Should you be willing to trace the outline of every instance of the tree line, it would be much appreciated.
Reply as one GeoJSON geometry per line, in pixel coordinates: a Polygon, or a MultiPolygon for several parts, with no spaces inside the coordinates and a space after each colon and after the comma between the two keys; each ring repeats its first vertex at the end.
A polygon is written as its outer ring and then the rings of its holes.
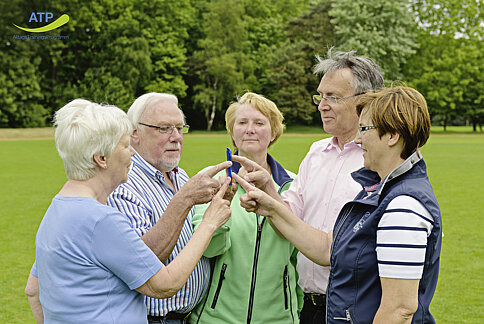
{"type": "Polygon", "coordinates": [[[253,91],[264,95],[275,102],[283,113],[287,125],[320,125],[319,113],[311,100],[320,79],[310,71],[316,54],[324,56],[329,47],[343,51],[354,50],[377,61],[388,83],[398,79],[419,90],[427,99],[433,123],[439,125],[472,124],[476,131],[484,122],[483,91],[482,3],[478,0],[279,0],[153,0],[148,2],[131,0],[87,0],[83,1],[55,0],[13,0],[0,3],[1,48],[0,55],[0,127],[37,127],[49,125],[53,112],[72,99],[80,97],[94,101],[112,104],[126,110],[138,95],[148,92],[168,92],[177,95],[190,125],[197,129],[221,129],[224,124],[224,111],[235,98],[247,91],[253,91]],[[18,29],[13,24],[33,28],[46,24],[29,22],[32,12],[51,12],[55,18],[67,13],[70,21],[64,26],[39,35],[63,36],[62,39],[36,39],[18,37],[32,34],[18,29]]]}

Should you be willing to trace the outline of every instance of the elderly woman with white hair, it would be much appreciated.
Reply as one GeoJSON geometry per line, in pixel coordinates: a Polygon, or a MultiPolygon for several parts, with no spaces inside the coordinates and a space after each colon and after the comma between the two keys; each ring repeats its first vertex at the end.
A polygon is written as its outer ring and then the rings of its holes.
{"type": "Polygon", "coordinates": [[[134,149],[129,145],[132,126],[125,113],[117,107],[97,104],[78,98],[57,111],[54,118],[56,147],[63,161],[68,180],[53,200],[42,221],[36,236],[36,259],[29,276],[26,292],[37,323],[147,323],[147,316],[142,294],[159,298],[171,297],[184,285],[211,239],[215,230],[226,222],[230,215],[230,202],[222,198],[229,183],[228,178],[213,199],[200,226],[182,252],[166,268],[132,229],[128,221],[116,210],[106,205],[108,195],[121,183],[126,181],[134,149]]]}

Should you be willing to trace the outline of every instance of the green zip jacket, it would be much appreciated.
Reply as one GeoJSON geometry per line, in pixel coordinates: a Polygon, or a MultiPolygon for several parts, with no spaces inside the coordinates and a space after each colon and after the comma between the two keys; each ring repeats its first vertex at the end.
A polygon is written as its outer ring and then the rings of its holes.
{"type": "MultiPolygon", "coordinates": [[[[246,192],[240,186],[231,204],[231,218],[214,235],[204,255],[211,259],[212,265],[211,281],[206,295],[193,311],[190,317],[190,323],[222,324],[235,323],[299,323],[298,310],[302,301],[302,291],[297,285],[296,258],[297,250],[290,242],[278,236],[264,217],[251,213],[246,212],[240,205],[240,196],[246,192]]],[[[267,159],[270,166],[274,183],[276,187],[280,192],[288,189],[295,174],[286,170],[269,155],[267,159]]],[[[195,228],[199,225],[208,204],[195,206],[195,214],[192,221],[195,228]]],[[[237,162],[233,164],[233,171],[238,172],[240,166],[237,162]]],[[[225,174],[224,170],[219,174],[225,174]]]]}

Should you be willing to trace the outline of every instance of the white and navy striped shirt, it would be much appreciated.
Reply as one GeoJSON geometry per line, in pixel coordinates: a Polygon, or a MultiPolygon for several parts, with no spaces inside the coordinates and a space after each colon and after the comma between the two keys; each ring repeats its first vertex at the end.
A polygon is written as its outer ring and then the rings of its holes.
{"type": "MultiPolygon", "coordinates": [[[[182,168],[176,168],[168,174],[176,190],[174,191],[164,180],[163,174],[143,159],[137,152],[132,158],[132,167],[129,173],[129,178],[127,182],[119,186],[108,198],[108,205],[116,208],[129,219],[133,228],[140,237],[151,229],[162,216],[173,196],[190,179],[182,168]]],[[[173,297],[165,299],[158,299],[144,296],[149,316],[164,316],[169,312],[188,313],[200,302],[207,288],[210,268],[207,258],[202,257],[185,285],[173,297]]],[[[172,261],[181,251],[191,238],[193,233],[192,225],[193,207],[185,220],[178,240],[172,252],[165,265],[172,261]]]]}
{"type": "Polygon", "coordinates": [[[433,218],[421,202],[410,196],[402,195],[394,198],[388,205],[378,225],[377,232],[377,245],[376,250],[380,277],[402,279],[420,279],[422,275],[423,271],[427,243],[427,239],[431,232],[433,225],[433,218]]]}

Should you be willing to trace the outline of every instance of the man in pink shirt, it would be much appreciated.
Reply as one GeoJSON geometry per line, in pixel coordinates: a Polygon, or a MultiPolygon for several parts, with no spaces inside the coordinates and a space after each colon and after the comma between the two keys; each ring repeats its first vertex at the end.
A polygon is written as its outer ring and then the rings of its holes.
{"type": "MultiPolygon", "coordinates": [[[[384,87],[383,78],[377,65],[370,59],[353,55],[354,51],[344,53],[340,52],[333,53],[329,49],[327,59],[322,59],[317,55],[318,62],[314,68],[314,73],[324,74],[317,90],[319,94],[312,97],[321,114],[324,130],[333,137],[314,142],[300,166],[298,174],[290,188],[282,194],[282,198],[291,208],[294,213],[305,222],[318,229],[328,232],[333,229],[334,223],[343,205],[354,198],[361,188],[352,178],[350,174],[363,166],[362,148],[354,142],[358,127],[358,117],[356,111],[356,103],[360,94],[384,87]]],[[[326,305],[325,296],[330,268],[317,265],[299,253],[297,267],[299,275],[299,284],[304,292],[304,304],[300,319],[300,324],[326,323],[326,305]]]]}

